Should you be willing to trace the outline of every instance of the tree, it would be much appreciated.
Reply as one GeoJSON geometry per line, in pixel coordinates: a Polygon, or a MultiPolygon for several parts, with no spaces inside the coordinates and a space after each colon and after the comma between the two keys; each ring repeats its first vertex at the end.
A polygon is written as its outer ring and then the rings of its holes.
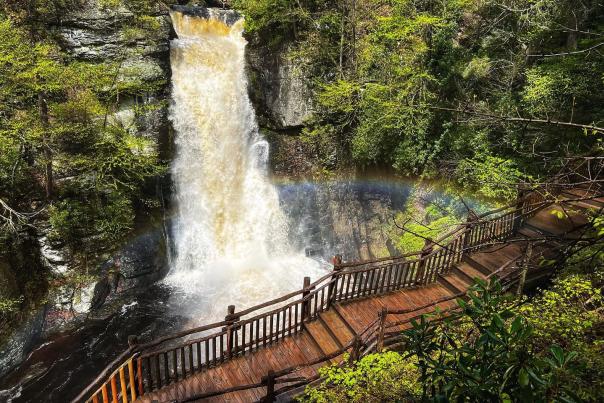
{"type": "Polygon", "coordinates": [[[31,224],[28,219],[42,207],[45,212],[35,216],[35,220],[48,220],[52,227],[53,239],[73,247],[74,253],[87,250],[81,246],[97,237],[108,241],[105,247],[109,249],[131,229],[134,213],[133,199],[138,197],[147,179],[161,174],[163,169],[157,158],[155,147],[146,139],[137,136],[107,120],[118,94],[135,90],[132,82],[120,80],[120,64],[96,64],[80,62],[68,62],[57,47],[48,41],[32,41],[24,29],[15,25],[10,19],[2,18],[0,24],[0,85],[3,89],[0,98],[0,146],[3,152],[0,158],[0,199],[4,201],[5,212],[11,211],[12,217],[9,227],[18,232],[17,224],[31,224]]]}

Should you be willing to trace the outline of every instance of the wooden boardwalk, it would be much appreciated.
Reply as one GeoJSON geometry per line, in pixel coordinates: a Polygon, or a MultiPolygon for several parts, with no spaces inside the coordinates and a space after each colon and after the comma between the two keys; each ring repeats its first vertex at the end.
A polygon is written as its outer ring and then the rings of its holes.
{"type": "MultiPolygon", "coordinates": [[[[526,257],[527,245],[531,243],[531,261],[555,258],[562,245],[580,237],[588,221],[585,210],[600,211],[604,208],[604,197],[593,197],[580,190],[572,190],[563,195],[575,201],[548,203],[518,219],[518,213],[504,213],[491,220],[477,218],[470,231],[466,228],[463,236],[456,235],[447,239],[447,245],[436,249],[431,245],[416,259],[394,260],[344,265],[322,286],[317,282],[301,291],[302,298],[294,295],[255,311],[251,318],[243,319],[247,312],[236,314],[232,308],[222,327],[213,325],[214,332],[202,331],[162,350],[150,348],[151,352],[137,353],[110,376],[90,401],[149,402],[183,402],[187,401],[228,402],[274,401],[265,397],[276,389],[277,400],[287,401],[305,385],[317,379],[319,367],[327,364],[340,363],[344,352],[349,351],[356,355],[379,348],[384,339],[384,333],[395,334],[409,326],[408,319],[432,310],[437,306],[444,310],[456,306],[455,297],[466,291],[476,278],[501,277],[512,283],[526,257]]],[[[529,272],[529,280],[550,274],[538,268],[529,272]]],[[[515,211],[526,211],[526,205],[515,211]]]]}

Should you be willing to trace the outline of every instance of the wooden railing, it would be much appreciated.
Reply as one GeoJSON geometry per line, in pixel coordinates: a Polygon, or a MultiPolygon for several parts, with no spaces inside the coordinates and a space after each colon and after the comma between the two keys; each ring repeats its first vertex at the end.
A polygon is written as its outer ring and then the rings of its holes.
{"type": "MultiPolygon", "coordinates": [[[[318,364],[325,363],[345,353],[349,353],[347,360],[343,360],[337,365],[342,366],[349,365],[366,355],[382,351],[386,348],[392,349],[401,347],[404,342],[404,337],[400,328],[423,316],[430,321],[439,321],[449,314],[461,310],[459,305],[436,311],[425,311],[441,304],[459,299],[466,299],[467,291],[409,309],[393,310],[384,309],[379,312],[375,320],[368,325],[348,343],[338,350],[302,365],[291,366],[277,372],[271,371],[257,383],[237,386],[191,396],[176,403],[183,403],[190,402],[216,396],[221,396],[240,391],[261,388],[266,388],[266,395],[260,402],[274,402],[278,396],[322,379],[317,375],[308,378],[291,376],[293,374],[318,364]],[[403,319],[388,320],[389,316],[397,315],[409,315],[403,319]],[[286,384],[277,390],[276,386],[286,384]]],[[[521,259],[506,264],[487,277],[487,281],[491,278],[497,276],[504,287],[509,287],[517,281],[518,273],[521,268],[521,259]],[[504,272],[503,277],[498,276],[504,272]]]]}
{"type": "Polygon", "coordinates": [[[188,330],[161,338],[147,344],[134,344],[99,375],[74,401],[125,403],[145,394],[178,382],[215,365],[302,331],[306,322],[313,320],[333,303],[368,297],[406,288],[422,286],[436,281],[439,275],[446,274],[467,254],[504,240],[516,232],[525,220],[547,204],[547,200],[539,200],[530,192],[513,204],[479,216],[471,214],[468,221],[436,240],[427,242],[423,250],[407,255],[369,261],[334,264],[334,271],[312,283],[306,276],[302,289],[237,313],[234,306],[229,307],[224,321],[188,330]]]}
{"type": "Polygon", "coordinates": [[[116,403],[120,402],[125,403],[131,402],[136,400],[138,396],[143,394],[137,386],[137,382],[142,380],[140,362],[135,370],[135,359],[136,355],[134,355],[124,362],[108,376],[106,381],[93,393],[88,401],[96,403],[104,403],[111,402],[116,403]]]}

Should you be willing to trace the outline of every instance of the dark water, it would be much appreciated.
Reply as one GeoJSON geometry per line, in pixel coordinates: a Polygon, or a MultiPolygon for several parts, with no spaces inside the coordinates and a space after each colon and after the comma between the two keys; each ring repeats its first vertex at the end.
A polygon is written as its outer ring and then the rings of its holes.
{"type": "Polygon", "coordinates": [[[117,312],[105,319],[93,320],[86,320],[75,329],[54,335],[49,340],[43,340],[39,346],[32,351],[24,363],[1,381],[2,388],[12,388],[9,393],[5,393],[4,399],[17,402],[66,402],[73,398],[93,379],[97,376],[99,371],[121,352],[127,348],[127,339],[129,335],[140,335],[144,338],[171,332],[180,328],[186,319],[173,314],[177,310],[169,306],[170,290],[163,285],[153,285],[148,288],[124,297],[118,305],[117,312]]]}
{"type": "MultiPolygon", "coordinates": [[[[195,300],[187,296],[179,297],[179,292],[160,282],[125,293],[112,302],[114,312],[103,319],[88,319],[78,324],[75,329],[58,333],[45,340],[40,340],[24,362],[0,381],[0,401],[25,402],[65,402],[76,396],[106,365],[127,348],[128,335],[137,335],[145,341],[186,328],[193,322],[199,322],[199,318],[186,317],[184,305],[194,304],[195,300]]],[[[318,259],[327,259],[337,253],[343,254],[348,259],[367,258],[386,248],[384,235],[370,235],[387,224],[398,211],[403,211],[413,187],[407,182],[392,180],[368,179],[364,180],[338,180],[320,183],[307,181],[277,183],[281,203],[289,220],[291,241],[295,247],[318,259]]],[[[451,203],[454,197],[434,190],[428,197],[441,203],[451,203]]],[[[472,207],[485,208],[481,204],[470,200],[472,207]]]]}

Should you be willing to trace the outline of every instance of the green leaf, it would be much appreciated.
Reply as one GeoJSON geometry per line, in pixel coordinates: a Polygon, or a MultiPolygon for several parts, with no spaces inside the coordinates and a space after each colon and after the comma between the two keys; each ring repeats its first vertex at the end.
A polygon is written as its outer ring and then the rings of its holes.
{"type": "Polygon", "coordinates": [[[527,371],[523,368],[521,368],[518,375],[518,381],[521,386],[524,387],[528,386],[529,382],[529,375],[527,371]]]}
{"type": "Polygon", "coordinates": [[[515,333],[519,331],[522,327],[522,317],[518,316],[514,319],[514,320],[511,325],[511,331],[515,333]]]}
{"type": "Polygon", "coordinates": [[[564,362],[564,353],[563,349],[559,346],[557,345],[553,345],[550,349],[550,350],[552,354],[558,362],[561,366],[564,362]]]}

